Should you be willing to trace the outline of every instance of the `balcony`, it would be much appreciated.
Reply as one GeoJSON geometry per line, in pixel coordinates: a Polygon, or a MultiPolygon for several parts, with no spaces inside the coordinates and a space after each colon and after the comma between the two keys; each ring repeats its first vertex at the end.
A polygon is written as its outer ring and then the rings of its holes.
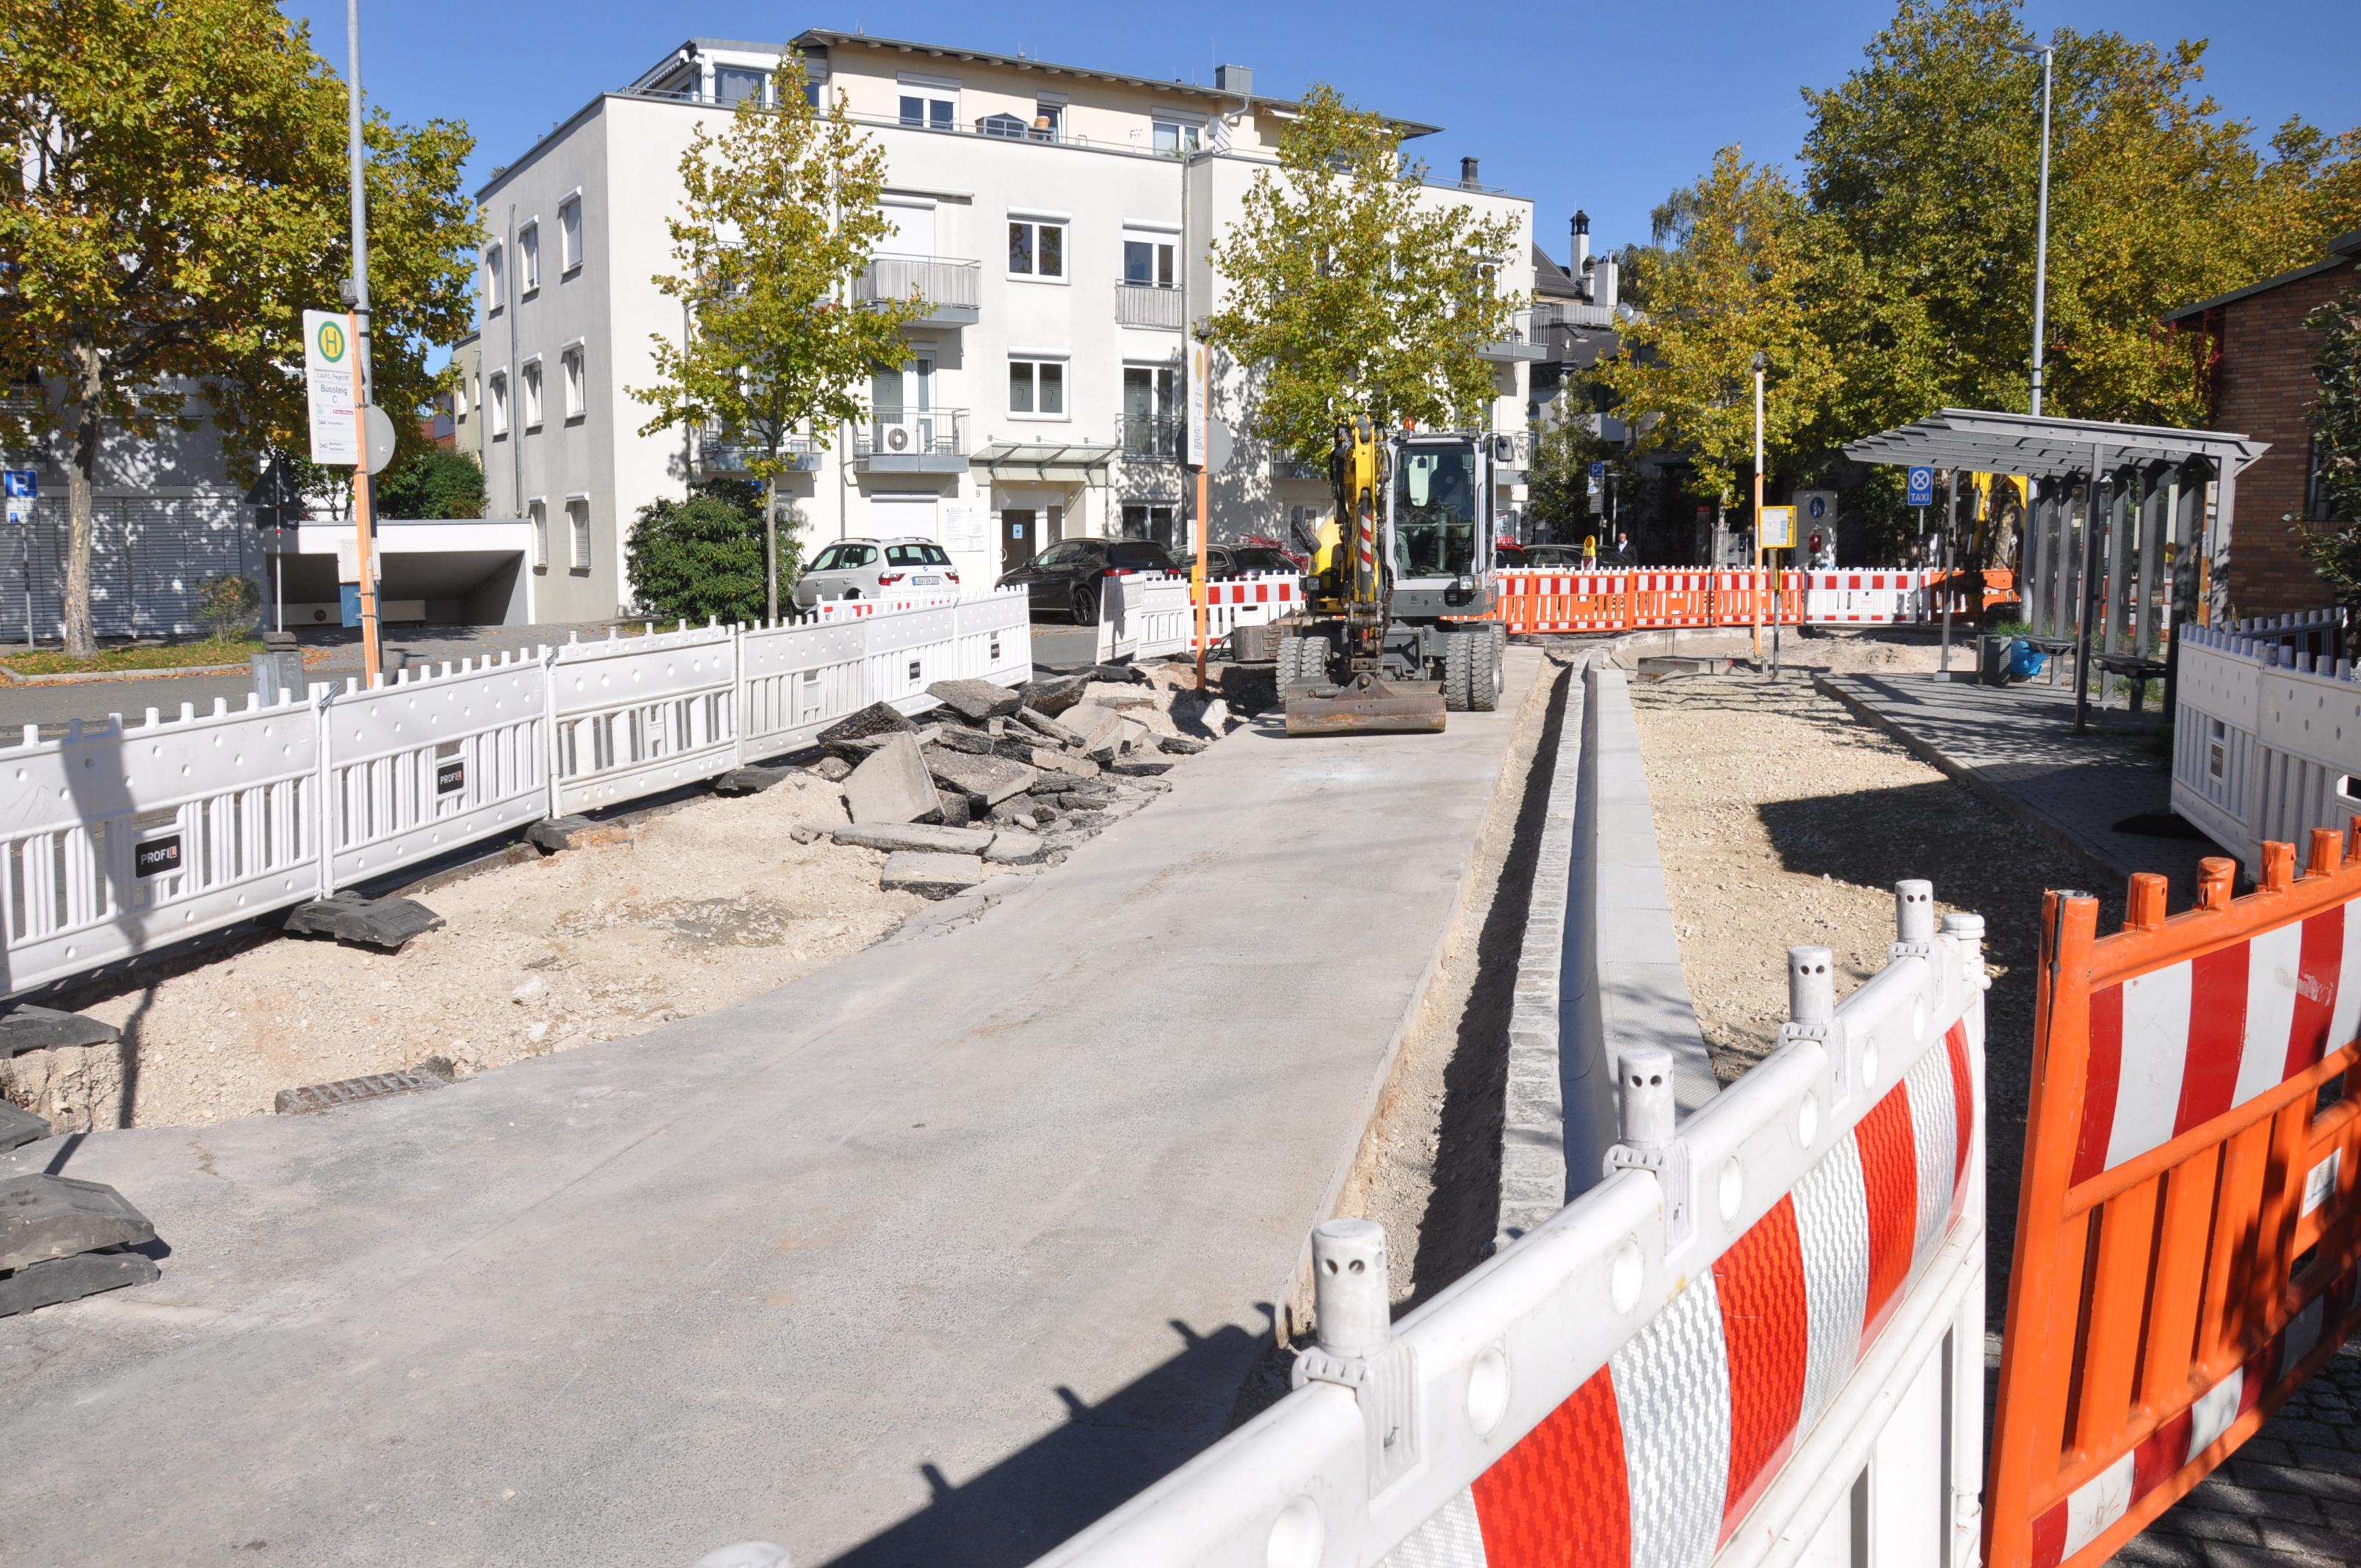
{"type": "Polygon", "coordinates": [[[1126,461],[1138,463],[1177,463],[1183,460],[1186,439],[1186,420],[1177,416],[1136,417],[1126,415],[1121,422],[1120,445],[1126,461]]]}
{"type": "Polygon", "coordinates": [[[854,426],[854,468],[859,473],[958,474],[969,469],[964,410],[937,409],[908,412],[898,421],[873,421],[854,426]]]}
{"type": "Polygon", "coordinates": [[[854,285],[854,300],[865,305],[904,301],[915,295],[921,302],[920,314],[908,324],[927,326],[962,326],[973,324],[979,320],[980,263],[972,260],[885,254],[873,258],[854,285]]]}
{"type": "Polygon", "coordinates": [[[1119,325],[1175,331],[1181,331],[1185,325],[1182,290],[1122,280],[1116,285],[1116,319],[1119,325]]]}
{"type": "Polygon", "coordinates": [[[1329,477],[1324,464],[1305,461],[1283,452],[1274,451],[1270,459],[1270,477],[1273,481],[1312,481],[1325,483],[1329,477]]]}
{"type": "MultiPolygon", "coordinates": [[[[762,454],[762,443],[729,436],[718,423],[708,423],[697,434],[697,471],[702,476],[730,477],[751,475],[751,461],[762,454]]],[[[790,436],[782,444],[781,455],[786,461],[785,472],[817,472],[821,464],[820,443],[808,436],[790,436]]]]}
{"type": "Polygon", "coordinates": [[[1535,308],[1527,308],[1511,313],[1504,335],[1498,339],[1478,345],[1478,354],[1482,358],[1498,363],[1539,362],[1550,358],[1549,349],[1535,332],[1535,308]]]}

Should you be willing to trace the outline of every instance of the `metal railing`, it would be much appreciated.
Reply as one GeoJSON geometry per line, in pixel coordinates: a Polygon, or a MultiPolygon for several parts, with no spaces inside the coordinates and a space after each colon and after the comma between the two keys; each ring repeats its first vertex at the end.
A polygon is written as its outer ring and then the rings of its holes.
{"type": "Polygon", "coordinates": [[[868,304],[904,301],[915,297],[932,311],[947,308],[974,311],[980,303],[980,263],[975,260],[881,253],[873,258],[854,284],[853,296],[858,302],[868,304]]]}
{"type": "Polygon", "coordinates": [[[1147,284],[1126,280],[1118,281],[1116,291],[1116,321],[1123,325],[1179,331],[1185,326],[1182,291],[1175,287],[1147,284]]]}
{"type": "Polygon", "coordinates": [[[1499,361],[1540,360],[1548,357],[1548,350],[1535,334],[1535,308],[1528,307],[1510,313],[1508,322],[1499,335],[1481,345],[1478,351],[1484,358],[1499,361]]]}
{"type": "MultiPolygon", "coordinates": [[[[710,422],[700,431],[697,443],[697,469],[703,475],[723,476],[751,473],[752,461],[764,452],[761,443],[733,437],[710,422]]],[[[809,436],[791,436],[782,444],[781,454],[790,472],[816,472],[820,466],[822,448],[818,441],[809,436]]]]}
{"type": "Polygon", "coordinates": [[[1181,459],[1186,434],[1186,420],[1177,416],[1157,416],[1137,417],[1127,415],[1121,421],[1120,436],[1123,455],[1127,460],[1176,462],[1181,459]]]}
{"type": "Polygon", "coordinates": [[[967,454],[964,409],[938,409],[909,412],[898,421],[870,421],[854,426],[854,456],[860,463],[883,458],[903,458],[961,456],[967,454]]]}
{"type": "Polygon", "coordinates": [[[1273,452],[1269,462],[1270,477],[1274,480],[1324,480],[1329,477],[1323,465],[1303,460],[1283,452],[1273,452]]]}

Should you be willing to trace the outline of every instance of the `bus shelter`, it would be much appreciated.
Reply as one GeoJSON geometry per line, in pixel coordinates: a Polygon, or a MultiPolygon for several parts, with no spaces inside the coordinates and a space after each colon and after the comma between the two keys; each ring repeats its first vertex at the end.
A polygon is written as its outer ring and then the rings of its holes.
{"type": "Polygon", "coordinates": [[[2092,662],[2136,675],[2168,673],[2173,631],[2184,620],[2210,623],[2227,616],[2226,578],[2221,570],[2232,534],[2237,476],[2267,450],[2268,444],[2235,433],[1949,409],[1846,445],[1845,455],[1863,463],[2017,477],[2026,482],[2027,504],[2017,555],[2017,580],[2024,618],[2035,641],[2074,654],[2076,729],[2084,729],[2092,662]]]}

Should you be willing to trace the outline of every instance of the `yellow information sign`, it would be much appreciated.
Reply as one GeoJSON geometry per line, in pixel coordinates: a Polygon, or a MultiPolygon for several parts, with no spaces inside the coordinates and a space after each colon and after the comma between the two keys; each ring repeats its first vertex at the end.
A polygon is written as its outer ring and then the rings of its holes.
{"type": "Polygon", "coordinates": [[[1759,548],[1769,549],[1773,548],[1791,549],[1795,546],[1795,508],[1792,506],[1767,506],[1761,509],[1758,521],[1757,544],[1759,548]]]}

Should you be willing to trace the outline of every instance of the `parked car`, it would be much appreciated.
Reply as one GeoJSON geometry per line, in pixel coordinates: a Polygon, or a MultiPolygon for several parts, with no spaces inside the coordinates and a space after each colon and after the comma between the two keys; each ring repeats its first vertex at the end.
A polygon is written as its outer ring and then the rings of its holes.
{"type": "Polygon", "coordinates": [[[1025,587],[1033,611],[1066,614],[1078,625],[1096,625],[1104,578],[1140,573],[1178,572],[1182,569],[1163,544],[1149,541],[1079,538],[1055,543],[1000,577],[997,587],[1025,587]]]}
{"type": "MultiPolygon", "coordinates": [[[[1232,545],[1207,545],[1207,573],[1210,579],[1238,577],[1255,574],[1279,574],[1300,575],[1302,567],[1291,557],[1277,548],[1243,544],[1232,545]]],[[[1192,564],[1184,558],[1183,570],[1192,569],[1192,564]]]]}
{"type": "Polygon", "coordinates": [[[1560,543],[1543,543],[1525,546],[1515,565],[1521,568],[1539,570],[1579,569],[1585,566],[1584,552],[1579,545],[1560,543]]]}
{"type": "Polygon", "coordinates": [[[826,600],[879,598],[901,593],[923,593],[956,589],[961,580],[946,551],[935,542],[910,536],[884,540],[858,538],[829,543],[804,570],[795,585],[794,600],[798,608],[810,609],[826,600]]]}

